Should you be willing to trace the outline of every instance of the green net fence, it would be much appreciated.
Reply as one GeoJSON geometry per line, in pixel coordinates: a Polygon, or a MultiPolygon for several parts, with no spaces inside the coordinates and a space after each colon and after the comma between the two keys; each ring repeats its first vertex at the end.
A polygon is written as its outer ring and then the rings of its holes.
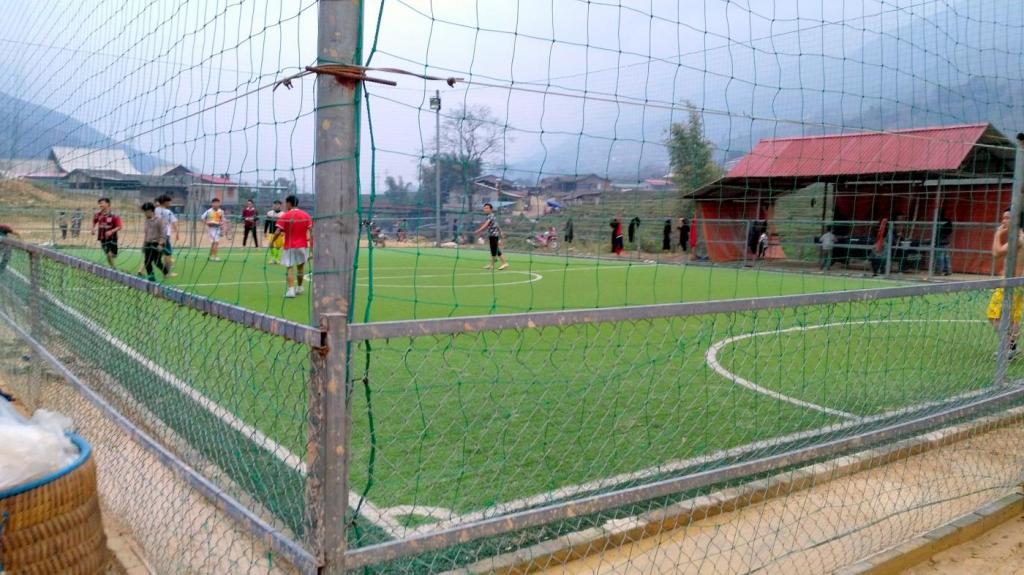
{"type": "Polygon", "coordinates": [[[30,405],[66,411],[97,448],[105,505],[135,536],[157,572],[313,572],[320,567],[382,573],[490,572],[831,572],[1010,493],[1022,478],[1020,458],[995,456],[1020,438],[1019,293],[1017,259],[1021,176],[1015,136],[1023,122],[1024,7],[1008,0],[811,2],[477,1],[127,2],[37,5],[21,2],[0,9],[1,72],[12,80],[0,93],[0,331],[3,384],[30,405]],[[312,215],[311,245],[288,222],[296,205],[312,215]],[[143,204],[160,199],[168,211],[144,213],[143,204]]]}

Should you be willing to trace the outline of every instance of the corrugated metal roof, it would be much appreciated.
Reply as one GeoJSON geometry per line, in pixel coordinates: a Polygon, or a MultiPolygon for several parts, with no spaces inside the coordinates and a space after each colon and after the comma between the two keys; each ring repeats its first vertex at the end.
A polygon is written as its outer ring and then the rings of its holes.
{"type": "Polygon", "coordinates": [[[95,170],[77,169],[64,177],[69,178],[77,174],[86,176],[93,179],[98,180],[121,182],[133,182],[138,183],[138,178],[124,174],[115,170],[95,170]]]}
{"type": "Polygon", "coordinates": [[[728,172],[727,178],[770,178],[832,176],[889,173],[957,170],[988,130],[1005,140],[987,124],[972,124],[895,131],[763,140],[728,172]]]}
{"type": "Polygon", "coordinates": [[[195,174],[201,182],[209,184],[222,185],[229,185],[235,183],[228,177],[219,176],[204,174],[195,174]]]}
{"type": "Polygon", "coordinates": [[[59,178],[64,176],[65,174],[52,159],[15,159],[0,161],[0,171],[3,171],[8,177],[31,178],[59,178]]]}
{"type": "Polygon", "coordinates": [[[140,175],[129,159],[124,149],[112,148],[102,149],[53,146],[52,151],[53,159],[64,172],[71,172],[77,169],[90,170],[112,170],[128,175],[140,175]]]}

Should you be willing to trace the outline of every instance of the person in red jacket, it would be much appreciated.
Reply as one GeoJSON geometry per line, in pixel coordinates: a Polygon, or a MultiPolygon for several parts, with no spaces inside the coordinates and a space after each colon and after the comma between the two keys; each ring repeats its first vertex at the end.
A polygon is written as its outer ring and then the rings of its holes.
{"type": "Polygon", "coordinates": [[[276,240],[283,235],[284,239],[281,262],[287,269],[287,290],[284,297],[293,298],[304,292],[303,282],[305,265],[309,258],[310,235],[313,224],[311,216],[299,208],[296,196],[290,195],[285,199],[286,211],[277,219],[276,230],[270,242],[272,247],[276,240]]]}

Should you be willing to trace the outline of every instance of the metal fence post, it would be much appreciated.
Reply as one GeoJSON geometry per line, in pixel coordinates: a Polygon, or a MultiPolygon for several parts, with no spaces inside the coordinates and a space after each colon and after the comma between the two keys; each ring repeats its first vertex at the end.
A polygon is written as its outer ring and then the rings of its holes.
{"type": "MultiPolygon", "coordinates": [[[[745,220],[745,232],[742,240],[743,244],[742,249],[743,254],[742,265],[746,267],[748,256],[752,224],[751,220],[745,220]]],[[[756,263],[756,251],[753,255],[754,263],[756,263]]]]}
{"type": "MultiPolygon", "coordinates": [[[[1021,196],[1024,185],[1024,151],[1022,151],[1022,141],[1018,139],[1015,151],[1015,167],[1011,195],[1010,219],[1007,239],[1008,249],[1004,262],[1004,277],[1009,278],[1016,276],[1019,223],[1022,207],[1021,196]]],[[[998,386],[1005,383],[1007,368],[1009,359],[1008,354],[1014,334],[1015,328],[1012,321],[1013,298],[1019,290],[1004,288],[1003,299],[998,332],[999,336],[999,345],[996,362],[996,370],[994,384],[998,386]]]]}
{"type": "Polygon", "coordinates": [[[886,232],[885,259],[885,268],[884,266],[885,275],[888,276],[892,273],[892,256],[894,249],[893,241],[894,237],[894,226],[892,221],[890,221],[886,232]]]}
{"type": "MultiPolygon", "coordinates": [[[[930,280],[936,272],[935,266],[936,260],[936,254],[939,249],[937,245],[938,237],[938,220],[942,198],[942,181],[940,177],[938,184],[935,199],[935,203],[932,216],[931,234],[929,260],[927,278],[930,280]]],[[[948,252],[944,252],[946,257],[948,257],[948,252]]],[[[942,274],[942,269],[937,271],[942,274]]]]}
{"type": "MultiPolygon", "coordinates": [[[[40,307],[42,300],[40,296],[40,277],[41,273],[38,254],[32,252],[27,252],[29,267],[29,307],[28,311],[29,323],[29,332],[37,341],[44,342],[40,314],[40,307]]],[[[39,406],[40,389],[42,385],[42,368],[41,361],[33,350],[31,364],[32,376],[27,391],[26,403],[34,410],[39,406]]]]}
{"type": "MultiPolygon", "coordinates": [[[[322,562],[321,573],[334,575],[345,573],[346,537],[349,507],[348,464],[350,426],[347,324],[351,314],[352,279],[360,220],[357,215],[360,85],[353,82],[342,83],[330,76],[317,77],[315,121],[316,130],[314,255],[315,277],[312,288],[313,317],[325,332],[328,349],[324,355],[314,351],[312,376],[309,389],[310,437],[307,459],[307,506],[314,552],[322,562]]],[[[319,4],[318,65],[334,64],[361,65],[362,0],[322,0],[319,4]]]]}

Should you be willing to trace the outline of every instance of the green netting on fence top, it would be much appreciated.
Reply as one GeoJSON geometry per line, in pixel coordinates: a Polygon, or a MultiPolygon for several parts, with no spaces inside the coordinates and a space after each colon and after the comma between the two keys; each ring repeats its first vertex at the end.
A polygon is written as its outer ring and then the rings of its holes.
{"type": "MultiPolygon", "coordinates": [[[[398,336],[331,343],[324,357],[303,345],[154,296],[145,289],[40,255],[33,271],[26,252],[0,244],[0,311],[17,328],[28,330],[115,408],[250,511],[315,554],[319,480],[304,468],[316,435],[316,358],[330,366],[347,349],[351,443],[333,450],[350,458],[349,544],[355,550],[657,483],[850,438],[978,402],[1016,388],[1021,373],[1016,361],[1016,300],[986,288],[888,298],[876,292],[836,302],[743,309],[748,300],[1000,277],[1019,225],[1004,213],[1013,202],[1015,139],[1022,117],[1024,7],[1009,0],[939,2],[902,0],[661,3],[640,0],[431,2],[426,0],[361,1],[362,20],[318,19],[331,2],[87,2],[5,6],[0,24],[7,87],[0,91],[0,222],[25,240],[174,289],[307,325],[321,325],[320,312],[345,312],[353,323],[407,322],[398,336]],[[423,320],[657,305],[734,300],[731,311],[642,318],[643,310],[608,321],[500,329],[467,322],[461,332],[422,335],[423,320]],[[312,243],[335,255],[346,241],[355,252],[340,268],[317,262],[274,203],[288,197],[312,218],[312,243]],[[357,143],[352,157],[316,156],[323,144],[357,143]],[[354,61],[319,42],[357,37],[354,61]],[[170,211],[155,222],[141,207],[165,194],[170,211]],[[349,300],[347,308],[313,310],[314,297],[349,300]],[[325,293],[323,277],[352,279],[339,293],[325,293]],[[326,87],[356,88],[338,103],[326,87]],[[323,120],[341,108],[355,124],[323,120]],[[342,181],[321,176],[341,166],[342,181]]],[[[463,567],[592,528],[611,526],[723,485],[716,484],[369,566],[373,572],[439,572],[463,567]]],[[[698,569],[746,547],[715,541],[660,568],[698,569]]],[[[204,551],[184,562],[163,556],[165,571],[215,569],[218,541],[210,534],[204,551]]],[[[828,571],[884,546],[855,546],[799,568],[828,571]]],[[[1011,484],[1010,475],[955,475],[985,493],[1011,484]]],[[[742,568],[770,568],[803,549],[782,545],[742,568]]],[[[924,526],[938,502],[924,496],[900,509],[924,526]]],[[[155,550],[160,528],[147,531],[142,543],[155,550]]],[[[261,570],[251,558],[235,571],[261,570]]],[[[880,487],[865,499],[892,495],[880,487]]]]}

